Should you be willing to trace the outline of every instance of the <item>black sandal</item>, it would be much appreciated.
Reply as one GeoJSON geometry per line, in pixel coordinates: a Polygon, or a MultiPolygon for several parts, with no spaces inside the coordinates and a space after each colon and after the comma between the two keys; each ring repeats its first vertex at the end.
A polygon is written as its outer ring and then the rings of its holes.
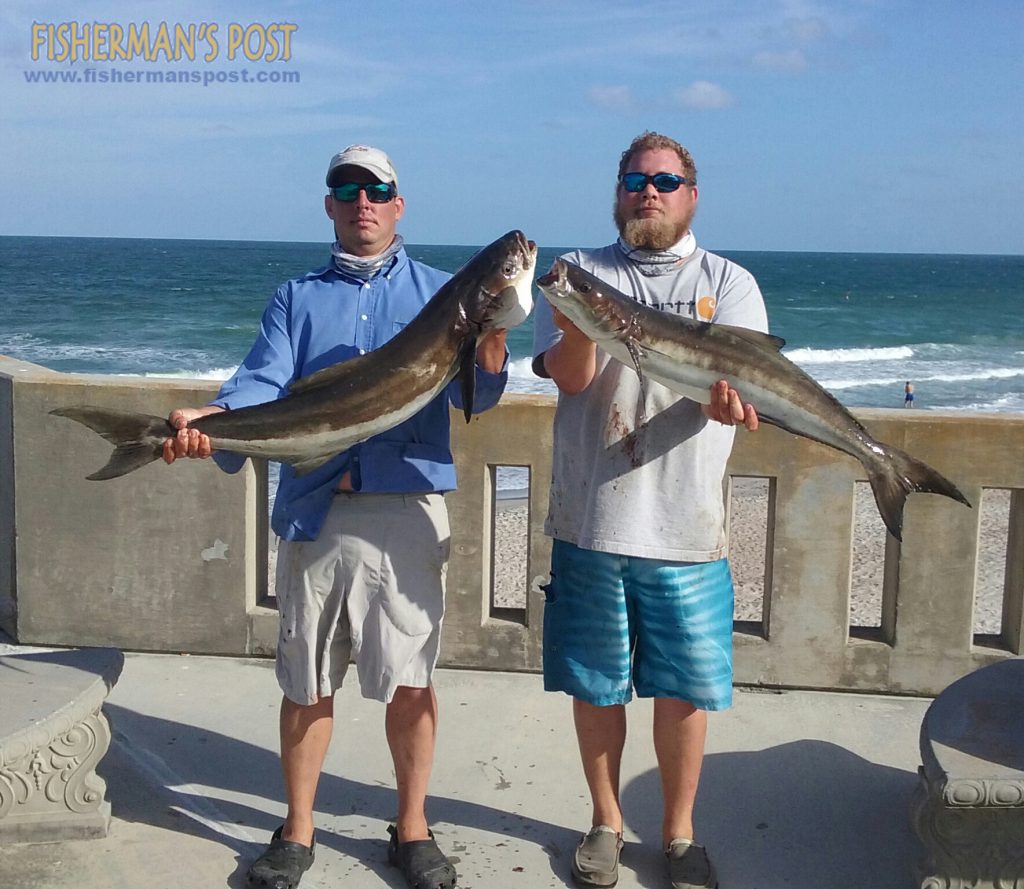
{"type": "Polygon", "coordinates": [[[438,847],[432,832],[428,831],[429,839],[399,843],[396,826],[388,825],[390,837],[388,848],[388,862],[400,869],[410,889],[455,889],[458,877],[455,868],[438,847]]]}
{"type": "Polygon", "coordinates": [[[283,825],[274,832],[269,845],[262,855],[253,862],[248,871],[247,878],[248,886],[254,889],[295,889],[298,885],[301,877],[314,861],[316,841],[315,831],[310,846],[281,839],[283,825]]]}

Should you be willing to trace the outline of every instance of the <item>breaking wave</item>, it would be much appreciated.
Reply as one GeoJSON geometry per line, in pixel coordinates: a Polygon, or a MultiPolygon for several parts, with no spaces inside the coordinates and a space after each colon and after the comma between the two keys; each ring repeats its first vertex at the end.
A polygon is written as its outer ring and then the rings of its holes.
{"type": "Polygon", "coordinates": [[[799,348],[784,352],[787,358],[795,363],[802,364],[815,364],[869,361],[900,360],[911,359],[914,355],[914,350],[909,346],[899,346],[895,347],[822,349],[808,348],[799,348]]]}

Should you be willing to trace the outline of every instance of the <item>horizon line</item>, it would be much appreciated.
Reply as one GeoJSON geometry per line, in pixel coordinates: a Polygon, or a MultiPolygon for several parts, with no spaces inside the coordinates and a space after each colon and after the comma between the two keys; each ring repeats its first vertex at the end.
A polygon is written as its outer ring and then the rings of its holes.
{"type": "MultiPolygon", "coordinates": [[[[330,243],[326,241],[263,239],[203,238],[122,236],[114,235],[58,235],[20,234],[0,233],[0,238],[22,238],[60,240],[112,240],[135,241],[167,241],[193,243],[266,244],[283,244],[311,246],[322,246],[330,243]]],[[[777,253],[816,254],[868,255],[997,257],[1024,258],[1024,253],[983,252],[979,253],[913,250],[909,251],[857,250],[847,249],[768,249],[705,247],[709,252],[722,253],[777,253]]],[[[486,244],[426,243],[405,242],[406,247],[454,248],[459,249],[481,249],[486,244]]],[[[578,249],[597,249],[608,244],[546,247],[539,245],[539,249],[567,252],[578,249]]]]}

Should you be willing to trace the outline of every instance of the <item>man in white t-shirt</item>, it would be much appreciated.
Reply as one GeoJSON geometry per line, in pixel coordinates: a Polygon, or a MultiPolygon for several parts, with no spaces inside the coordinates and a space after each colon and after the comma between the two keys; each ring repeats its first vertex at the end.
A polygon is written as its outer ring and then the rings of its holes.
{"type": "MultiPolygon", "coordinates": [[[[612,886],[617,880],[623,818],[619,802],[619,770],[626,733],[625,705],[635,694],[654,698],[654,741],[664,796],[663,842],[673,889],[718,885],[705,849],[694,841],[693,808],[703,756],[708,711],[731,706],[733,596],[724,523],[723,478],[737,423],[756,430],[757,412],[722,380],[711,388],[711,404],[702,406],[648,379],[643,390],[635,370],[611,358],[543,300],[535,313],[534,371],[556,382],[560,392],[554,425],[553,471],[546,532],[554,538],[544,626],[544,688],[571,694],[582,762],[593,803],[592,827],[575,850],[571,872],[580,886],[612,886]]],[[[750,272],[697,246],[690,227],[698,199],[695,166],[689,152],[673,139],[648,132],[634,139],[620,160],[614,211],[619,240],[606,248],[571,252],[564,257],[644,304],[695,319],[767,331],[763,296],[750,272]]]]}

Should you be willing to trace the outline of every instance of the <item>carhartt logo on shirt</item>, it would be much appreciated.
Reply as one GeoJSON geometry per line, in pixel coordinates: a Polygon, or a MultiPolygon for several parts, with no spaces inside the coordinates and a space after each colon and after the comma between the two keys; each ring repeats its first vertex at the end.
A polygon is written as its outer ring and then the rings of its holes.
{"type": "Polygon", "coordinates": [[[697,315],[701,320],[709,322],[712,320],[717,302],[716,297],[708,295],[701,297],[697,300],[697,315]]]}
{"type": "Polygon", "coordinates": [[[649,302],[645,299],[641,298],[637,300],[645,305],[660,311],[668,312],[672,312],[676,314],[688,314],[692,315],[696,304],[695,300],[681,300],[661,302],[662,303],[649,302]]]}

